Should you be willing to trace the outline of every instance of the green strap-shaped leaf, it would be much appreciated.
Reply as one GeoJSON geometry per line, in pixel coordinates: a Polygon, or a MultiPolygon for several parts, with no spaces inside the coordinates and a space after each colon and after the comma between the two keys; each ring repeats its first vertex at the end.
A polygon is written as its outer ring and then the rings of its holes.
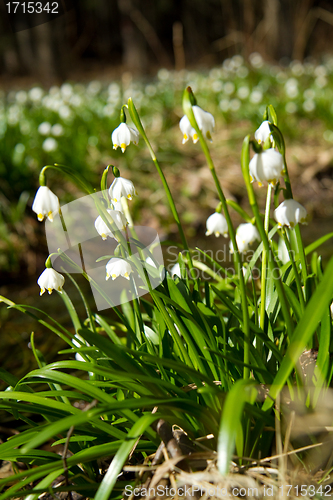
{"type": "Polygon", "coordinates": [[[118,476],[130,453],[137,440],[140,436],[158,417],[158,415],[146,414],[139,419],[133,426],[128,434],[127,439],[122,444],[112,461],[108,470],[95,496],[95,500],[108,500],[115,484],[118,476]]]}
{"type": "Polygon", "coordinates": [[[229,465],[234,451],[236,438],[242,419],[243,411],[245,403],[249,403],[253,404],[257,395],[257,389],[256,389],[253,381],[251,381],[242,379],[237,381],[227,396],[225,402],[223,409],[218,438],[218,469],[222,475],[226,475],[229,470],[229,465]]]}
{"type": "Polygon", "coordinates": [[[272,385],[269,393],[269,397],[267,397],[263,406],[264,412],[273,406],[275,399],[282,389],[295,366],[304,348],[311,338],[326,311],[329,304],[332,300],[333,292],[333,258],[331,258],[328,264],[322,280],[309,302],[304,312],[302,319],[298,324],[292,336],[291,342],[272,385]]]}

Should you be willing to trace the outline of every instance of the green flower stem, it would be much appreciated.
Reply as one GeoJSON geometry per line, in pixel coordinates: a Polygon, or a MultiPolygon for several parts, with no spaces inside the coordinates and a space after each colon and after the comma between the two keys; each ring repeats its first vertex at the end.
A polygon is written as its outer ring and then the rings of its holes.
{"type": "Polygon", "coordinates": [[[244,370],[243,374],[245,379],[249,378],[250,374],[249,364],[250,362],[250,352],[249,347],[250,337],[249,316],[248,311],[246,290],[242,267],[241,259],[236,240],[236,235],[228,209],[228,205],[218,178],[216,172],[214,164],[210,154],[209,149],[201,131],[198,126],[194,116],[192,105],[186,112],[192,126],[194,127],[199,138],[200,144],[203,151],[215,184],[228,226],[229,233],[233,246],[234,251],[233,254],[236,270],[240,285],[241,301],[243,317],[244,341],[244,370]]]}
{"type": "MultiPolygon", "coordinates": [[[[267,272],[267,252],[265,246],[263,246],[262,255],[262,260],[261,283],[261,297],[260,320],[260,326],[264,331],[264,327],[266,304],[266,288],[267,280],[266,282],[267,272]]],[[[270,218],[270,207],[272,190],[272,186],[269,182],[267,192],[264,224],[264,228],[266,235],[268,235],[270,218]]]]}
{"type": "Polygon", "coordinates": [[[154,151],[152,148],[143,126],[141,120],[137,111],[131,98],[128,98],[128,109],[132,120],[135,125],[142,136],[146,144],[151,156],[152,160],[161,179],[168,201],[172,214],[176,222],[183,246],[188,256],[190,273],[194,281],[196,281],[195,273],[191,255],[187,242],[180,220],[171,192],[163,172],[158,162],[154,151]]]}
{"type": "Polygon", "coordinates": [[[107,166],[104,170],[101,179],[101,190],[104,198],[108,205],[109,203],[109,199],[107,189],[108,189],[107,184],[107,176],[111,166],[111,171],[113,167],[112,165],[107,165],[107,166]]]}
{"type": "Polygon", "coordinates": [[[53,165],[47,165],[43,167],[40,173],[39,179],[40,185],[45,185],[45,174],[47,169],[53,169],[59,172],[64,173],[81,189],[89,194],[95,193],[95,190],[83,177],[79,175],[70,167],[58,164],[53,165]]]}
{"type": "MultiPolygon", "coordinates": [[[[58,164],[47,165],[42,168],[39,178],[41,185],[45,185],[45,174],[47,169],[53,169],[59,172],[64,173],[81,189],[89,194],[93,194],[96,193],[95,189],[81,176],[80,176],[70,167],[58,164]]],[[[128,251],[128,245],[123,235],[111,218],[106,212],[101,201],[94,197],[94,202],[99,213],[102,219],[125,249],[128,251]]],[[[60,209],[59,213],[62,226],[65,233],[68,246],[70,247],[67,230],[63,215],[60,209]]],[[[104,171],[102,177],[102,181],[106,186],[106,178],[110,165],[104,171]]],[[[104,197],[104,189],[102,189],[104,197]]]]}
{"type": "MultiPolygon", "coordinates": [[[[40,173],[39,180],[41,185],[45,185],[45,174],[47,169],[53,169],[59,172],[64,173],[81,189],[89,194],[93,194],[97,191],[83,177],[78,175],[72,168],[64,165],[56,164],[52,165],[47,165],[43,167],[40,173]]],[[[128,250],[128,244],[118,228],[109,215],[105,212],[105,208],[99,199],[94,198],[94,202],[103,220],[111,230],[123,247],[128,250]]],[[[66,235],[67,242],[68,244],[68,234],[64,219],[60,210],[60,217],[63,228],[66,235]]],[[[103,186],[106,186],[106,178],[110,165],[104,171],[102,177],[103,186]]],[[[104,189],[102,189],[104,197],[104,189]]]]}
{"type": "Polygon", "coordinates": [[[134,228],[133,220],[131,214],[129,210],[128,203],[126,197],[121,197],[121,203],[122,207],[125,217],[128,222],[128,226],[132,234],[138,239],[135,231],[134,228]]]}
{"type": "Polygon", "coordinates": [[[251,181],[250,182],[249,165],[249,151],[250,137],[249,135],[244,138],[241,159],[242,171],[246,186],[249,200],[253,213],[255,217],[258,230],[263,243],[263,246],[266,250],[268,257],[268,264],[274,280],[276,288],[280,301],[282,313],[285,321],[288,334],[291,335],[294,329],[294,326],[290,314],[289,307],[281,281],[280,274],[276,278],[274,271],[280,268],[274,258],[261,216],[251,181]]]}
{"type": "Polygon", "coordinates": [[[141,312],[139,303],[137,287],[134,279],[131,275],[130,277],[130,281],[133,295],[134,299],[133,300],[133,304],[134,310],[136,314],[139,328],[137,337],[139,342],[139,345],[142,345],[144,336],[144,326],[141,312]]]}
{"type": "MultiPolygon", "coordinates": [[[[273,136],[276,141],[279,150],[283,157],[285,174],[284,172],[284,179],[286,187],[286,198],[293,198],[292,190],[291,185],[286,159],[285,148],[285,144],[283,136],[281,132],[277,126],[271,125],[271,129],[273,136]]],[[[307,266],[305,252],[300,230],[299,223],[295,228],[297,243],[301,262],[303,282],[305,284],[307,277],[307,266]]]]}
{"type": "MultiPolygon", "coordinates": [[[[305,253],[299,224],[297,224],[295,228],[296,237],[298,249],[301,261],[301,268],[303,280],[303,284],[305,285],[308,276],[307,275],[307,265],[305,253]]],[[[304,288],[304,294],[305,292],[305,286],[304,288]]]]}
{"type": "MultiPolygon", "coordinates": [[[[298,223],[295,228],[296,237],[299,254],[300,256],[302,272],[303,282],[305,286],[307,278],[307,266],[303,243],[301,235],[300,227],[298,223]]],[[[285,152],[283,149],[283,156],[285,168],[285,177],[284,175],[285,183],[287,188],[287,192],[290,196],[290,198],[293,198],[292,190],[288,170],[286,160],[285,152]]]]}
{"type": "Polygon", "coordinates": [[[298,294],[299,299],[302,311],[303,313],[305,306],[305,302],[299,275],[297,267],[294,258],[290,243],[287,234],[286,229],[283,227],[281,230],[282,236],[286,246],[292,266],[295,278],[298,294]]]}
{"type": "Polygon", "coordinates": [[[59,249],[58,254],[54,253],[49,256],[54,255],[60,256],[64,261],[68,263],[76,270],[83,275],[83,276],[101,295],[114,310],[122,323],[127,329],[131,337],[136,345],[138,345],[138,342],[135,333],[128,322],[126,316],[122,314],[118,307],[116,306],[93,279],[84,271],[69,257],[64,252],[59,249]]]}
{"type": "Polygon", "coordinates": [[[236,212],[238,212],[241,217],[248,223],[252,223],[253,225],[255,222],[255,221],[254,217],[251,218],[236,202],[230,199],[227,199],[226,201],[229,206],[233,208],[236,212]]]}
{"type": "Polygon", "coordinates": [[[70,240],[65,222],[61,208],[59,208],[59,215],[63,230],[66,238],[66,241],[67,243],[69,249],[71,245],[70,243],[70,240]]]}

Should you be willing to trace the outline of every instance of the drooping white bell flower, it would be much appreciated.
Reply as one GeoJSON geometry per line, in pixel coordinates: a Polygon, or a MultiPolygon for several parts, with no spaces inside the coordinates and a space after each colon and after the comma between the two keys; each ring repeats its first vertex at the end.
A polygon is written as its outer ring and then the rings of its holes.
{"type": "MultiPolygon", "coordinates": [[[[238,249],[240,253],[244,253],[248,251],[250,246],[255,240],[260,241],[260,237],[259,233],[257,229],[253,224],[249,223],[244,223],[239,225],[236,231],[236,240],[238,249]]],[[[229,246],[231,254],[234,250],[231,240],[229,246]]]]}
{"type": "Polygon", "coordinates": [[[290,261],[290,258],[288,250],[286,245],[283,239],[281,238],[279,238],[278,245],[278,257],[283,264],[285,264],[290,261]]]}
{"type": "Polygon", "coordinates": [[[121,177],[116,177],[112,183],[109,189],[109,195],[113,203],[117,203],[121,198],[123,196],[132,201],[132,197],[137,194],[137,192],[132,181],[121,177]]]}
{"type": "Polygon", "coordinates": [[[283,174],[284,168],[284,163],[282,155],[279,152],[272,148],[271,148],[259,153],[254,155],[250,162],[249,166],[251,181],[258,181],[260,187],[263,183],[267,182],[275,186],[279,178],[283,174]]]}
{"type": "Polygon", "coordinates": [[[180,278],[181,276],[180,264],[177,261],[177,263],[173,265],[170,271],[170,273],[171,277],[172,277],[176,276],[180,278]]]}
{"type": "Polygon", "coordinates": [[[135,129],[129,126],[125,123],[121,123],[112,133],[111,137],[113,144],[113,149],[120,147],[123,153],[125,152],[127,146],[132,142],[137,145],[139,141],[139,132],[135,129]]]}
{"type": "Polygon", "coordinates": [[[50,295],[54,289],[62,293],[62,288],[64,284],[65,280],[63,276],[52,268],[46,268],[37,280],[37,284],[41,287],[40,294],[41,296],[47,290],[50,295]]]}
{"type": "Polygon", "coordinates": [[[46,186],[40,186],[36,193],[32,206],[32,210],[36,213],[39,221],[43,221],[44,217],[47,217],[53,223],[53,216],[55,212],[58,213],[60,208],[59,200],[57,196],[46,186]]]}
{"type": "Polygon", "coordinates": [[[228,227],[227,222],[225,218],[221,213],[215,212],[215,213],[209,216],[206,222],[206,226],[207,230],[206,232],[206,236],[211,235],[213,232],[217,238],[218,237],[222,234],[226,238],[228,234],[228,227]]]}
{"type": "MultiPolygon", "coordinates": [[[[97,231],[104,241],[108,236],[114,238],[113,233],[104,221],[100,215],[96,219],[94,224],[97,231]]],[[[107,209],[108,213],[119,230],[123,230],[126,228],[127,222],[125,217],[123,213],[119,211],[115,210],[107,209]]]]}
{"type": "Polygon", "coordinates": [[[122,200],[118,200],[117,202],[113,201],[112,203],[112,206],[113,210],[118,211],[124,213],[123,207],[121,201],[122,200]]]}
{"type": "Polygon", "coordinates": [[[106,280],[108,280],[111,276],[112,280],[114,280],[119,276],[121,276],[129,280],[129,276],[132,271],[132,269],[130,265],[126,260],[119,258],[111,258],[106,265],[106,280]]]}
{"type": "Polygon", "coordinates": [[[266,120],[261,123],[260,127],[256,130],[254,134],[256,141],[260,144],[265,142],[267,138],[271,138],[269,139],[272,140],[271,130],[270,129],[269,122],[270,121],[266,120]]]}
{"type": "Polygon", "coordinates": [[[179,126],[183,136],[182,144],[184,144],[188,141],[189,137],[193,137],[192,138],[194,145],[199,139],[197,134],[195,130],[191,125],[187,116],[185,114],[181,119],[179,123],[179,126]]]}
{"type": "MultiPolygon", "coordinates": [[[[205,138],[212,142],[211,134],[213,133],[215,125],[215,121],[212,114],[203,110],[203,109],[198,106],[194,105],[192,108],[199,129],[202,133],[205,138]]],[[[182,144],[186,143],[190,136],[195,144],[199,139],[197,134],[195,130],[191,125],[188,118],[185,114],[180,121],[179,126],[183,134],[183,139],[182,144]]]]}
{"type": "Polygon", "coordinates": [[[293,199],[287,199],[282,202],[274,211],[274,217],[280,227],[282,226],[286,226],[290,228],[294,228],[298,223],[307,224],[307,212],[305,208],[299,203],[293,199]]]}

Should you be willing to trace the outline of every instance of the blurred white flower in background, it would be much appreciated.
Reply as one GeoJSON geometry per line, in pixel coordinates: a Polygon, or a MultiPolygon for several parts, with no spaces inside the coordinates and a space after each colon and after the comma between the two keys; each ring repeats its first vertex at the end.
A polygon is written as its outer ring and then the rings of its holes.
{"type": "Polygon", "coordinates": [[[288,97],[293,98],[297,97],[299,93],[298,85],[298,81],[294,78],[290,78],[286,81],[285,86],[285,90],[288,97]]]}
{"type": "Polygon", "coordinates": [[[263,67],[264,63],[264,61],[262,57],[258,52],[254,52],[249,55],[249,59],[250,63],[254,68],[259,69],[263,67]]]}
{"type": "Polygon", "coordinates": [[[43,151],[50,152],[54,151],[57,149],[58,145],[57,141],[54,138],[50,137],[46,139],[45,140],[42,145],[42,148],[45,150],[43,151]]]}
{"type": "Polygon", "coordinates": [[[249,87],[245,86],[241,86],[237,91],[237,94],[240,99],[245,99],[249,96],[250,92],[250,91],[249,87]]]}
{"type": "Polygon", "coordinates": [[[52,126],[51,131],[52,135],[56,136],[57,137],[62,136],[64,133],[64,129],[62,125],[60,124],[56,124],[52,126]]]}
{"type": "Polygon", "coordinates": [[[21,90],[17,92],[15,97],[17,102],[21,104],[27,103],[26,102],[28,98],[28,95],[26,91],[22,90],[21,90]]]}
{"type": "Polygon", "coordinates": [[[255,88],[250,95],[250,102],[254,104],[257,104],[261,102],[263,98],[263,94],[261,90],[257,88],[255,88]]]}
{"type": "Polygon", "coordinates": [[[42,135],[49,135],[51,131],[51,127],[52,127],[50,123],[45,121],[46,122],[42,122],[38,127],[38,132],[42,135]]]}
{"type": "Polygon", "coordinates": [[[30,90],[28,94],[30,99],[30,100],[37,103],[38,102],[40,102],[43,96],[44,92],[40,87],[35,87],[31,89],[30,90]]]}

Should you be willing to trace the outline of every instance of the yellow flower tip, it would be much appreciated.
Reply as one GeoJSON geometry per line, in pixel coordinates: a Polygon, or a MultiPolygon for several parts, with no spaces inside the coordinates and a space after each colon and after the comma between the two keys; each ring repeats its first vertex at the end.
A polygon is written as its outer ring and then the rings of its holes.
{"type": "Polygon", "coordinates": [[[282,225],[279,221],[278,223],[278,227],[282,227],[282,225]]]}
{"type": "Polygon", "coordinates": [[[62,291],[61,287],[58,287],[57,291],[58,290],[61,294],[62,292],[62,291]]]}
{"type": "Polygon", "coordinates": [[[40,292],[40,296],[42,296],[44,294],[45,290],[45,288],[41,288],[40,292]]]}
{"type": "Polygon", "coordinates": [[[284,168],[281,173],[283,175],[287,174],[286,173],[286,171],[284,168]]]}
{"type": "Polygon", "coordinates": [[[48,288],[48,293],[51,294],[52,294],[52,288],[48,288]]]}
{"type": "Polygon", "coordinates": [[[115,197],[112,201],[116,203],[118,202],[118,201],[115,197]]]}
{"type": "Polygon", "coordinates": [[[102,232],[101,236],[103,240],[106,240],[107,238],[107,236],[103,233],[102,232]]]}
{"type": "Polygon", "coordinates": [[[127,198],[130,200],[132,200],[132,196],[129,194],[128,193],[127,198]]]}
{"type": "Polygon", "coordinates": [[[49,211],[48,213],[48,217],[51,222],[53,222],[53,218],[52,211],[49,211]]]}
{"type": "Polygon", "coordinates": [[[116,274],[112,274],[111,278],[112,276],[112,280],[114,280],[118,277],[117,276],[116,274]]]}
{"type": "Polygon", "coordinates": [[[290,222],[290,227],[293,228],[294,227],[294,223],[292,222],[290,222]]]}
{"type": "Polygon", "coordinates": [[[228,232],[224,232],[223,235],[226,239],[228,236],[228,232]]]}
{"type": "Polygon", "coordinates": [[[123,153],[126,149],[126,144],[124,143],[123,142],[120,146],[122,150],[123,153]]]}
{"type": "Polygon", "coordinates": [[[209,236],[211,233],[211,231],[207,230],[205,234],[207,236],[209,236]]]}
{"type": "Polygon", "coordinates": [[[104,279],[108,280],[110,277],[110,276],[107,272],[106,274],[106,278],[104,279]]]}
{"type": "Polygon", "coordinates": [[[43,221],[44,218],[43,214],[39,213],[37,217],[39,221],[43,221]]]}
{"type": "Polygon", "coordinates": [[[261,188],[263,185],[263,183],[259,182],[258,181],[258,186],[261,188]]]}
{"type": "Polygon", "coordinates": [[[189,139],[188,138],[187,134],[184,134],[183,138],[183,142],[185,142],[189,139]]]}
{"type": "Polygon", "coordinates": [[[216,231],[215,234],[216,237],[219,237],[220,236],[220,232],[218,231],[216,231]]]}
{"type": "Polygon", "coordinates": [[[114,144],[113,147],[114,151],[115,150],[119,147],[117,144],[114,144]]]}
{"type": "Polygon", "coordinates": [[[193,141],[195,144],[198,140],[198,135],[195,133],[193,136],[193,141]]]}
{"type": "Polygon", "coordinates": [[[128,272],[125,272],[124,277],[125,278],[129,280],[129,276],[128,272]]]}

